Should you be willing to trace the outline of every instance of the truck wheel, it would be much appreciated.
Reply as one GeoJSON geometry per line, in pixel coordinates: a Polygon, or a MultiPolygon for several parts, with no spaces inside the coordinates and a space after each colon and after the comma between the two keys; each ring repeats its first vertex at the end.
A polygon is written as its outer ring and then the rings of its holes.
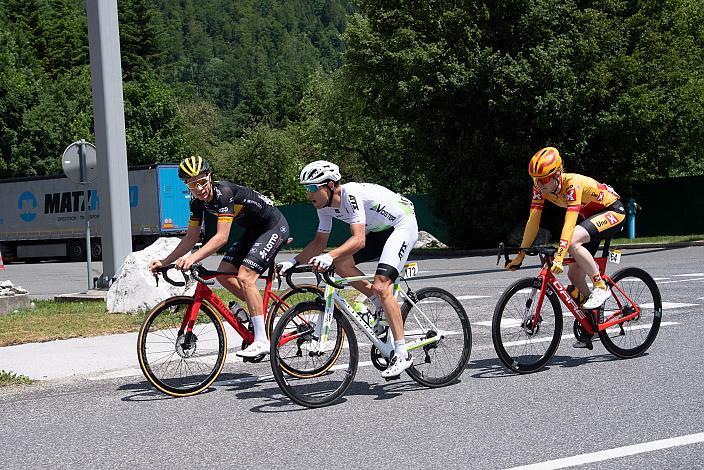
{"type": "Polygon", "coordinates": [[[92,260],[98,261],[102,260],[102,248],[101,241],[99,240],[93,240],[91,243],[91,254],[92,260]]]}
{"type": "Polygon", "coordinates": [[[73,262],[84,261],[86,260],[85,240],[74,239],[68,243],[67,252],[69,260],[73,262]]]}

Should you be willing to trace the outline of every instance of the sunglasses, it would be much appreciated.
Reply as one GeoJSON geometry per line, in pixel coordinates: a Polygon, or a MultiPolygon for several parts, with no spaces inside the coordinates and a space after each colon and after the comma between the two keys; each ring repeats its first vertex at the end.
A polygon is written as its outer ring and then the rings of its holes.
{"type": "Polygon", "coordinates": [[[542,185],[547,185],[553,180],[554,176],[555,175],[551,175],[551,176],[542,177],[538,178],[534,178],[534,181],[542,185]]]}
{"type": "Polygon", "coordinates": [[[319,187],[324,186],[326,186],[326,183],[322,183],[320,184],[308,184],[304,185],[305,190],[310,193],[313,193],[317,191],[319,187]]]}
{"type": "Polygon", "coordinates": [[[186,187],[187,185],[188,189],[194,190],[195,189],[202,190],[209,181],[210,176],[206,174],[206,176],[190,182],[186,182],[186,187]]]}

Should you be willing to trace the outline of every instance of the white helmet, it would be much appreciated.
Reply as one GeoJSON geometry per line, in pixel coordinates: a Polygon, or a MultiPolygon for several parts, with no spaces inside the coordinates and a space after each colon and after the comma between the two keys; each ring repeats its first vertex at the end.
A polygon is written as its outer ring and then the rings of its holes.
{"type": "Polygon", "coordinates": [[[301,184],[312,184],[323,183],[329,180],[338,181],[341,179],[339,168],[336,164],[322,160],[318,160],[310,163],[303,168],[299,177],[301,184]]]}

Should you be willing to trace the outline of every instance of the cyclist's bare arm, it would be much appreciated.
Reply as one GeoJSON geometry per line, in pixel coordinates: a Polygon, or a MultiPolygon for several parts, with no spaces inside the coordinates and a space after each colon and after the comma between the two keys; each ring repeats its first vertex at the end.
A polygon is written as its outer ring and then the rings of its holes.
{"type": "Polygon", "coordinates": [[[365,224],[359,224],[355,223],[350,225],[351,237],[346,240],[341,246],[329,252],[330,256],[334,259],[352,255],[364,247],[366,240],[366,233],[365,224]]]}
{"type": "Polygon", "coordinates": [[[298,264],[307,264],[311,258],[318,255],[323,252],[327,245],[330,233],[325,232],[316,232],[314,239],[297,255],[294,257],[298,264]]]}
{"type": "MultiPolygon", "coordinates": [[[[159,261],[162,266],[166,266],[173,263],[177,259],[186,254],[193,248],[200,238],[200,226],[189,226],[185,235],[173,251],[163,259],[159,261]]],[[[150,269],[154,270],[159,265],[155,265],[152,261],[150,264],[150,269]]]]}
{"type": "Polygon", "coordinates": [[[232,225],[232,222],[228,221],[218,221],[217,226],[217,231],[209,241],[194,253],[191,255],[193,262],[200,262],[216,252],[227,243],[232,225]]]}

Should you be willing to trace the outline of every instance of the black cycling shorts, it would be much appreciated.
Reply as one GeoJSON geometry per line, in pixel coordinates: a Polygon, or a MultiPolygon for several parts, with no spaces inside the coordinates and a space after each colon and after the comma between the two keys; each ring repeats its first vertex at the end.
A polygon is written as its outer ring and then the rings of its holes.
{"type": "Polygon", "coordinates": [[[590,234],[590,241],[583,245],[594,256],[598,249],[601,241],[607,238],[610,238],[618,234],[623,228],[626,215],[625,209],[621,201],[617,200],[602,211],[592,215],[581,222],[579,225],[585,229],[590,234]]]}
{"type": "Polygon", "coordinates": [[[285,217],[281,216],[277,222],[261,229],[255,228],[251,228],[245,231],[241,238],[231,246],[222,259],[223,261],[233,265],[238,269],[242,265],[246,266],[261,275],[273,262],[277,254],[281,248],[286,242],[289,236],[289,226],[285,217]]]}

